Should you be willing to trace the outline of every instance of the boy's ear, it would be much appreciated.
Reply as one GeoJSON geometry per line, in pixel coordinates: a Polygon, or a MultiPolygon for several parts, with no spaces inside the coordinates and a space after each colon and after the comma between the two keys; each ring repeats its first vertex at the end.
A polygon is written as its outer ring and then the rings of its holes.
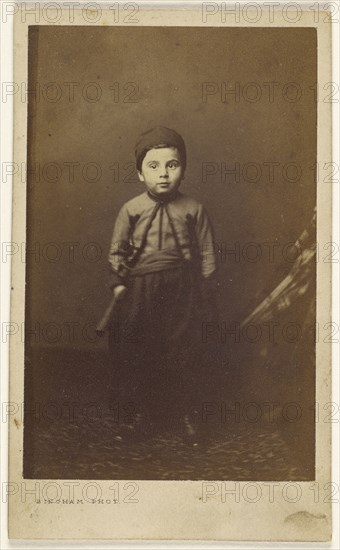
{"type": "Polygon", "coordinates": [[[145,180],[144,176],[142,174],[138,169],[137,171],[138,177],[140,181],[140,182],[144,182],[145,180]]]}

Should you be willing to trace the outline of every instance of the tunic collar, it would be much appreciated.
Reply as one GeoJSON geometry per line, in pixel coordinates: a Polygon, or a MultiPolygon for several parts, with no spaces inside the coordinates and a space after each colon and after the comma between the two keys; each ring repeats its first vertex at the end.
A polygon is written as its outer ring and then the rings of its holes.
{"type": "Polygon", "coordinates": [[[164,196],[160,196],[152,194],[149,190],[146,192],[149,198],[153,201],[157,203],[164,204],[166,204],[172,201],[179,195],[179,191],[176,189],[174,192],[168,195],[164,196]]]}

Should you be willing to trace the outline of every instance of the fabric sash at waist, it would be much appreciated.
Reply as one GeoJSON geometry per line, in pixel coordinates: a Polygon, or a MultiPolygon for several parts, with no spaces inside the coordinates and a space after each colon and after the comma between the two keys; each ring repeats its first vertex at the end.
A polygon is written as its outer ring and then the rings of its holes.
{"type": "Polygon", "coordinates": [[[149,254],[144,257],[140,258],[137,265],[129,271],[129,276],[138,276],[146,274],[180,267],[189,264],[190,262],[185,260],[180,256],[176,250],[167,250],[165,249],[149,254]]]}

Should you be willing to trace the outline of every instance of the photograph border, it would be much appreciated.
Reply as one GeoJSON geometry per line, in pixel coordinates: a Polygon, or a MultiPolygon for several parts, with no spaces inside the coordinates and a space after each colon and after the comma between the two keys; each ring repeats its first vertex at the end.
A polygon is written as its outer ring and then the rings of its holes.
{"type": "MultiPolygon", "coordinates": [[[[23,419],[14,415],[10,420],[9,453],[9,481],[17,491],[9,496],[9,537],[15,539],[79,539],[142,540],[329,541],[331,536],[331,502],[325,502],[325,488],[331,480],[331,424],[321,421],[316,424],[316,482],[321,495],[317,503],[310,482],[300,482],[301,498],[296,502],[284,500],[281,489],[287,482],[265,483],[272,486],[278,496],[271,503],[267,496],[257,502],[223,502],[222,494],[225,489],[220,485],[217,495],[205,502],[202,496],[202,481],[138,481],[138,502],[119,503],[112,514],[112,505],[95,508],[91,504],[74,506],[71,513],[68,505],[43,505],[30,498],[29,489],[35,495],[36,485],[57,484],[75,483],[85,486],[90,480],[24,480],[22,476],[23,434],[23,419]],[[57,513],[58,521],[50,523],[57,513]]],[[[249,26],[249,22],[242,20],[233,24],[221,24],[221,17],[211,17],[204,23],[202,4],[189,6],[184,10],[178,5],[161,9],[138,6],[139,22],[133,23],[115,22],[115,12],[103,10],[102,25],[187,26],[249,26]]],[[[298,23],[289,23],[279,11],[273,23],[258,21],[251,26],[289,27],[304,26],[317,28],[318,37],[318,78],[319,88],[332,81],[331,64],[331,27],[321,19],[317,23],[311,12],[304,12],[298,23]]],[[[23,404],[24,345],[20,332],[10,337],[10,403],[23,404]]],[[[322,404],[331,403],[331,343],[322,341],[316,343],[316,402],[322,404]]],[[[320,250],[332,240],[332,185],[317,184],[317,240],[320,250]]],[[[20,9],[14,16],[14,41],[15,45],[14,82],[27,82],[28,20],[23,21],[20,9]]],[[[20,325],[25,319],[25,265],[18,254],[12,256],[12,272],[11,321],[20,325]]],[[[319,261],[317,265],[317,321],[322,327],[331,322],[331,274],[332,264],[319,261]]],[[[19,174],[14,174],[12,242],[19,243],[26,241],[26,190],[19,174]]],[[[332,160],[331,105],[318,100],[318,149],[317,162],[321,165],[332,160]]],[[[26,163],[27,151],[27,103],[22,103],[19,97],[14,97],[14,163],[26,163]]],[[[56,25],[92,25],[85,21],[80,12],[74,12],[74,21],[70,21],[69,10],[65,10],[56,25]]],[[[103,497],[110,495],[111,481],[94,481],[101,486],[103,497]]],[[[242,488],[247,482],[218,482],[227,484],[230,491],[238,483],[242,495],[242,488]]],[[[122,480],[118,482],[123,488],[132,481],[122,480]]],[[[34,23],[46,25],[46,20],[34,23]]]]}

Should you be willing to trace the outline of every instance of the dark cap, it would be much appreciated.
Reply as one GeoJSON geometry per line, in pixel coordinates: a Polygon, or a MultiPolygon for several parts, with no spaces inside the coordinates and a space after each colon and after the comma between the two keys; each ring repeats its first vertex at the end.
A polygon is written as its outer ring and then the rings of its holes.
{"type": "Polygon", "coordinates": [[[184,141],[181,135],[175,131],[166,127],[159,126],[148,130],[141,135],[136,143],[135,154],[137,170],[141,170],[143,160],[147,152],[153,148],[170,147],[174,147],[178,149],[184,171],[186,167],[186,150],[184,141]]]}

